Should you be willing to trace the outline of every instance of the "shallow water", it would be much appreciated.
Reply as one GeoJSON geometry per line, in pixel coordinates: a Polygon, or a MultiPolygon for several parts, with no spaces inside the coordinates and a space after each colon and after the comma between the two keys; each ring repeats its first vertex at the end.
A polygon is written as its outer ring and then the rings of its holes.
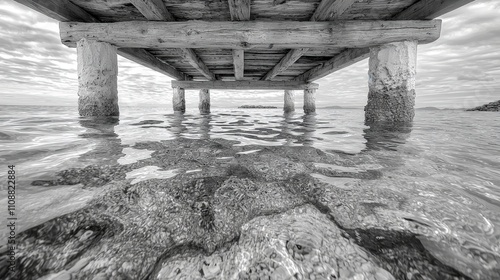
{"type": "MultiPolygon", "coordinates": [[[[235,162],[261,177],[243,183],[243,194],[252,199],[250,193],[259,194],[261,186],[246,190],[255,181],[266,185],[266,193],[274,188],[282,196],[278,185],[299,174],[308,174],[308,180],[322,186],[320,196],[305,194],[268,205],[264,198],[258,198],[262,205],[247,213],[244,222],[224,231],[216,216],[212,225],[199,225],[217,236],[214,247],[208,243],[202,246],[210,254],[206,257],[181,250],[166,260],[165,255],[153,274],[161,280],[183,276],[182,268],[192,266],[202,270],[204,277],[250,277],[257,269],[260,277],[282,269],[281,274],[309,278],[331,275],[344,279],[388,279],[387,270],[396,278],[419,279],[433,278],[433,273],[423,271],[430,266],[412,266],[412,271],[394,268],[386,253],[389,247],[373,250],[372,228],[386,232],[411,232],[423,247],[419,252],[428,252],[444,266],[451,268],[472,279],[496,279],[500,273],[500,115],[494,112],[418,111],[412,127],[382,128],[368,127],[363,124],[363,111],[354,109],[318,110],[316,115],[291,114],[285,116],[280,110],[236,109],[214,109],[211,115],[188,114],[166,114],[160,109],[123,109],[120,119],[95,120],[77,117],[75,108],[5,106],[0,108],[0,156],[4,167],[0,180],[6,181],[6,165],[16,164],[16,199],[18,232],[83,208],[94,199],[108,194],[109,185],[156,186],[162,182],[186,181],[190,178],[207,178],[235,162]],[[325,152],[326,158],[294,158],[295,153],[310,152],[315,149],[325,152]],[[298,244],[310,244],[311,251],[302,257],[291,244],[291,239],[298,244]],[[218,155],[204,148],[207,143],[220,142],[219,138],[225,141],[218,155]],[[263,255],[291,254],[281,258],[273,268],[263,255]],[[94,166],[68,179],[59,173],[64,170],[81,170],[88,166],[94,166]],[[230,236],[239,238],[239,243],[232,243],[223,248],[221,239],[228,241],[230,236]],[[346,264],[352,255],[356,252],[359,266],[346,264]],[[188,155],[192,163],[184,163],[185,159],[165,158],[171,156],[188,155]],[[311,261],[315,255],[320,259],[337,259],[336,265],[325,261],[311,261]],[[327,216],[334,220],[330,225],[319,225],[327,216]],[[334,254],[327,253],[329,247],[344,249],[334,254]],[[347,238],[350,245],[336,243],[339,238],[347,238]],[[171,147],[179,151],[157,156],[171,147]],[[294,147],[309,147],[313,150],[293,150],[294,147]],[[97,177],[87,178],[91,172],[101,174],[97,177]],[[307,226],[307,222],[318,220],[316,224],[307,226]],[[123,174],[109,179],[109,174],[123,174]],[[56,182],[59,175],[65,178],[56,182]]],[[[245,178],[235,173],[233,177],[224,175],[210,201],[193,202],[204,216],[203,207],[209,207],[215,216],[232,207],[215,204],[223,188],[234,178],[245,178]]],[[[76,260],[54,265],[51,274],[67,271],[84,278],[89,276],[70,269],[76,260]]],[[[95,261],[82,259],[83,270],[97,267],[95,261]]],[[[183,237],[169,236],[175,246],[184,243],[183,237]]],[[[8,232],[0,228],[0,237],[4,245],[8,232]]],[[[7,221],[6,211],[1,211],[0,219],[7,221]]],[[[7,205],[7,199],[2,194],[1,205],[7,205]]],[[[6,186],[2,183],[2,192],[6,193],[6,186]]]]}

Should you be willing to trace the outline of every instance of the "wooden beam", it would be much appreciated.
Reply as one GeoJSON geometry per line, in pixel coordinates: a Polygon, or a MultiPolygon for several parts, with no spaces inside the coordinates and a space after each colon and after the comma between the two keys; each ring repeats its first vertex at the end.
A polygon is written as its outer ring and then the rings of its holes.
{"type": "Polygon", "coordinates": [[[410,19],[433,19],[474,1],[475,0],[438,0],[440,1],[432,0],[420,0],[393,17],[393,19],[397,20],[410,19]]]}
{"type": "MultiPolygon", "coordinates": [[[[86,11],[68,0],[45,0],[41,1],[33,0],[14,0],[17,2],[47,16],[62,22],[72,21],[89,22],[100,22],[97,18],[90,14],[86,11]]],[[[131,60],[144,66],[174,78],[178,77],[179,74],[189,80],[192,78],[179,71],[170,65],[158,59],[150,54],[146,54],[147,51],[119,49],[117,53],[131,60]]]]}
{"type": "Polygon", "coordinates": [[[33,0],[13,0],[28,7],[36,11],[59,21],[71,21],[94,22],[99,22],[99,20],[78,6],[67,0],[45,0],[41,1],[33,0]]]}
{"type": "Polygon", "coordinates": [[[318,6],[315,12],[310,20],[313,21],[324,21],[336,19],[351,7],[357,0],[323,0],[318,6]]]}
{"type": "Polygon", "coordinates": [[[161,61],[147,51],[143,49],[126,48],[122,48],[117,50],[117,53],[126,58],[139,64],[161,73],[178,80],[192,80],[191,76],[187,75],[168,64],[161,61]]]}
{"type": "Polygon", "coordinates": [[[251,89],[256,90],[294,90],[313,89],[318,88],[318,84],[311,83],[307,83],[300,81],[172,81],[172,88],[195,89],[222,89],[245,90],[251,89]]]}
{"type": "MultiPolygon", "coordinates": [[[[159,21],[175,21],[174,17],[169,13],[163,1],[161,0],[130,0],[134,5],[148,20],[159,21]]],[[[190,65],[196,69],[204,76],[209,80],[215,80],[216,78],[215,74],[211,72],[204,62],[202,60],[195,52],[194,50],[187,48],[182,48],[182,57],[188,61],[190,65]]]]}
{"type": "Polygon", "coordinates": [[[194,50],[192,49],[186,48],[182,48],[183,56],[184,60],[185,59],[196,69],[204,76],[209,80],[216,80],[216,76],[215,75],[196,54],[194,50]]]}
{"type": "MultiPolygon", "coordinates": [[[[442,0],[438,1],[432,0],[420,0],[392,17],[393,20],[416,20],[433,19],[447,13],[471,2],[475,0],[442,0]]],[[[329,61],[323,64],[313,68],[298,76],[294,80],[314,81],[327,75],[335,72],[343,68],[351,65],[368,57],[369,50],[362,50],[348,49],[338,54],[329,61]],[[344,61],[349,58],[353,59],[352,64],[344,61]]]]}
{"type": "Polygon", "coordinates": [[[170,13],[167,9],[163,1],[161,0],[130,0],[131,3],[149,20],[171,21],[175,21],[174,17],[170,13]]]}
{"type": "Polygon", "coordinates": [[[110,43],[118,47],[145,48],[205,48],[240,49],[265,48],[302,48],[327,46],[332,47],[359,48],[399,41],[410,40],[415,40],[421,43],[429,43],[439,38],[441,24],[441,20],[421,21],[364,21],[351,20],[347,21],[321,22],[292,22],[288,21],[272,22],[249,21],[243,22],[210,22],[198,21],[176,22],[150,22],[140,21],[109,23],[94,23],[64,22],[60,23],[60,33],[63,44],[74,46],[76,42],[83,38],[91,39],[110,43]]]}
{"type": "MultiPolygon", "coordinates": [[[[357,0],[323,0],[319,5],[310,20],[311,21],[321,21],[332,20],[336,19],[352,6],[357,0]]],[[[281,59],[279,63],[274,66],[261,80],[271,80],[276,76],[283,72],[287,69],[292,65],[310,49],[308,48],[302,48],[298,49],[292,49],[281,59]]]]}
{"type": "MultiPolygon", "coordinates": [[[[228,0],[229,7],[231,16],[231,20],[236,21],[246,21],[250,20],[250,15],[251,7],[250,9],[251,0],[228,0]]],[[[233,60],[235,80],[242,80],[244,77],[244,50],[233,50],[232,54],[233,56],[233,60]]]]}
{"type": "Polygon", "coordinates": [[[246,21],[250,20],[250,5],[251,1],[249,0],[228,0],[229,7],[232,21],[246,21]]]}
{"type": "Polygon", "coordinates": [[[294,78],[294,80],[301,81],[307,81],[316,80],[321,78],[329,74],[351,65],[364,59],[368,57],[370,52],[369,48],[364,48],[362,49],[349,49],[337,55],[332,59],[313,68],[294,78]]]}
{"type": "Polygon", "coordinates": [[[234,73],[236,81],[237,80],[242,80],[244,77],[244,51],[242,50],[234,50],[232,51],[233,57],[234,73]]]}

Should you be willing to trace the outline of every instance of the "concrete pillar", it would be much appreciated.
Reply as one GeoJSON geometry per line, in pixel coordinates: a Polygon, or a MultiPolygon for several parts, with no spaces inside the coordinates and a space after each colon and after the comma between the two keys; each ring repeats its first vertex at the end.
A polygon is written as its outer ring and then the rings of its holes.
{"type": "Polygon", "coordinates": [[[183,88],[177,87],[173,87],[173,110],[175,111],[184,113],[185,111],[185,91],[183,88]]]}
{"type": "Polygon", "coordinates": [[[199,107],[200,113],[210,113],[210,93],[209,89],[201,89],[199,93],[199,107]]]}
{"type": "Polygon", "coordinates": [[[294,101],[295,103],[295,95],[293,90],[285,90],[284,93],[284,112],[287,113],[294,112],[295,110],[294,101]]]}
{"type": "Polygon", "coordinates": [[[88,40],[84,38],[77,42],[77,59],[78,81],[79,85],[78,94],[79,98],[78,103],[78,107],[80,116],[119,116],[117,84],[117,74],[118,72],[116,48],[109,43],[99,42],[92,40],[88,40]]]}
{"type": "Polygon", "coordinates": [[[304,102],[303,109],[305,114],[314,113],[316,110],[315,99],[316,88],[309,88],[304,90],[304,102]]]}
{"type": "Polygon", "coordinates": [[[368,102],[365,108],[365,122],[369,124],[374,123],[393,122],[404,123],[411,122],[414,117],[416,61],[417,47],[417,41],[405,41],[401,42],[391,43],[371,48],[369,63],[369,87],[368,102]]]}

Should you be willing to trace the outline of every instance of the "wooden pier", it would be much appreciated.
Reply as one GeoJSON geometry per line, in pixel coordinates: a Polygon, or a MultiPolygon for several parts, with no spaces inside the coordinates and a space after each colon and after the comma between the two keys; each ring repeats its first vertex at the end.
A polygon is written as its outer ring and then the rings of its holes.
{"type": "Polygon", "coordinates": [[[210,89],[284,89],[284,111],[294,111],[294,91],[302,90],[304,94],[304,113],[315,113],[315,93],[318,85],[311,82],[369,57],[369,89],[365,120],[369,123],[380,122],[411,122],[414,114],[417,44],[434,42],[440,35],[441,21],[435,18],[474,0],[408,0],[392,1],[368,0],[120,0],[14,0],[61,22],[61,42],[67,46],[76,47],[78,52],[79,112],[84,116],[118,115],[117,70],[116,55],[120,55],[173,78],[173,110],[185,112],[185,89],[200,89],[200,113],[210,113],[210,89]]]}

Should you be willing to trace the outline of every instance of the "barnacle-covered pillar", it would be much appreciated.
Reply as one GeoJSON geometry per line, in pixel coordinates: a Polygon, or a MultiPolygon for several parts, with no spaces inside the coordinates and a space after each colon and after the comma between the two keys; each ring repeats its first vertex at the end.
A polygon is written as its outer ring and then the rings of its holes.
{"type": "Polygon", "coordinates": [[[77,41],[77,58],[78,80],[79,85],[78,94],[79,98],[78,103],[79,114],[82,116],[118,116],[119,112],[117,86],[117,75],[118,71],[116,47],[108,43],[84,39],[77,41]]]}
{"type": "Polygon", "coordinates": [[[390,43],[371,48],[370,52],[369,67],[369,87],[368,102],[365,108],[365,121],[367,124],[392,122],[397,123],[405,123],[412,122],[414,115],[415,93],[416,60],[417,50],[417,41],[404,41],[400,42],[390,43]]]}
{"type": "Polygon", "coordinates": [[[284,112],[287,113],[294,112],[295,110],[294,102],[295,100],[294,91],[292,90],[285,90],[284,93],[284,112]]]}
{"type": "Polygon", "coordinates": [[[304,89],[304,100],[303,109],[305,114],[313,113],[316,111],[316,107],[315,103],[316,99],[315,95],[316,91],[316,88],[312,87],[311,87],[304,89]]]}
{"type": "Polygon", "coordinates": [[[200,113],[201,113],[205,114],[210,113],[210,93],[209,89],[201,89],[199,93],[199,107],[200,113]]]}
{"type": "Polygon", "coordinates": [[[176,111],[184,113],[185,111],[185,92],[184,88],[178,87],[173,87],[173,110],[176,111]]]}

